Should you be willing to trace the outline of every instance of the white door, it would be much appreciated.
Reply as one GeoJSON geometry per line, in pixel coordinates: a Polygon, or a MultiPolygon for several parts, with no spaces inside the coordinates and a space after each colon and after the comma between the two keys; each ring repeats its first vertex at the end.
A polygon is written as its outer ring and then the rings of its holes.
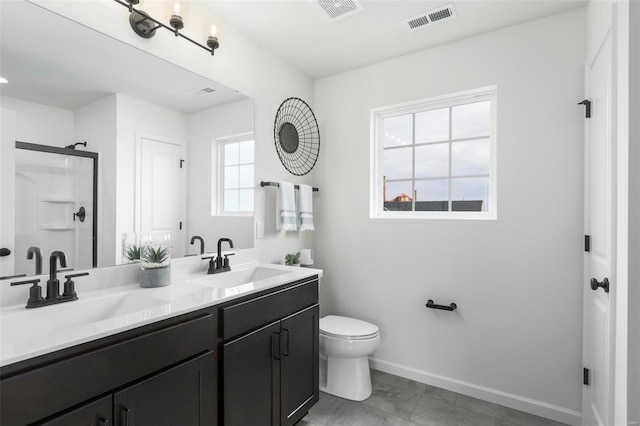
{"type": "MultiPolygon", "coordinates": [[[[0,195],[0,250],[0,277],[14,275],[14,260],[16,255],[15,248],[15,232],[14,228],[15,208],[15,166],[14,162],[15,148],[15,127],[16,115],[14,111],[3,109],[0,112],[1,133],[0,140],[0,188],[2,188],[0,195]]],[[[21,255],[26,257],[26,252],[21,255]]]]}
{"type": "Polygon", "coordinates": [[[585,172],[586,193],[585,200],[585,233],[590,236],[590,250],[585,257],[584,306],[584,366],[589,369],[589,384],[583,387],[583,425],[613,426],[613,335],[612,322],[615,297],[615,279],[613,275],[615,262],[615,200],[613,191],[615,187],[614,160],[612,126],[613,121],[612,100],[612,50],[611,31],[609,30],[598,50],[587,64],[586,77],[587,97],[590,101],[591,117],[586,119],[585,172]],[[609,285],[608,292],[602,287],[607,280],[609,285]]]}
{"type": "Polygon", "coordinates": [[[182,213],[184,209],[184,200],[182,188],[181,149],[180,145],[143,137],[140,141],[139,176],[140,180],[138,197],[139,205],[139,222],[138,231],[142,233],[163,234],[169,234],[171,239],[171,257],[179,257],[184,256],[184,249],[182,223],[182,213]]]}

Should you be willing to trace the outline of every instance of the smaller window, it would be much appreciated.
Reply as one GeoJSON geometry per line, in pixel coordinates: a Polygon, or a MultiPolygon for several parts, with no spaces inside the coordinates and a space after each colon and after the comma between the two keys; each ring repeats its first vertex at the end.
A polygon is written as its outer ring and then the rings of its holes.
{"type": "Polygon", "coordinates": [[[251,214],[254,210],[254,143],[253,134],[226,138],[217,140],[218,165],[217,182],[217,197],[212,197],[213,201],[217,199],[218,210],[213,206],[212,213],[225,214],[251,214]]]}
{"type": "Polygon", "coordinates": [[[495,193],[495,88],[486,88],[402,105],[372,110],[372,147],[373,153],[372,178],[371,217],[456,218],[495,218],[496,206],[495,193]]]}

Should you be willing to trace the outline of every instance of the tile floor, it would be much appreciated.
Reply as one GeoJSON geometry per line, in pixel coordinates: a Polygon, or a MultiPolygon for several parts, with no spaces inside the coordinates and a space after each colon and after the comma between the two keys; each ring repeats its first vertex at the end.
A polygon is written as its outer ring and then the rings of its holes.
{"type": "Polygon", "coordinates": [[[320,400],[296,426],[486,426],[560,426],[564,424],[540,417],[445,390],[378,371],[372,369],[372,380],[373,392],[371,397],[361,402],[350,401],[321,392],[320,400]]]}

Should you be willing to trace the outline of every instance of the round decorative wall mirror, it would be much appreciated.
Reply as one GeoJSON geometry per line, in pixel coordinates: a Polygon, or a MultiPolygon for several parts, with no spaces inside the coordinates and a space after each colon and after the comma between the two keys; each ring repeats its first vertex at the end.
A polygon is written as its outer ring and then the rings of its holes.
{"type": "Polygon", "coordinates": [[[276,114],[274,125],[274,138],[277,153],[282,164],[290,173],[299,176],[305,175],[314,167],[318,157],[320,145],[320,137],[317,121],[310,107],[301,99],[293,97],[285,100],[280,106],[276,114]]]}

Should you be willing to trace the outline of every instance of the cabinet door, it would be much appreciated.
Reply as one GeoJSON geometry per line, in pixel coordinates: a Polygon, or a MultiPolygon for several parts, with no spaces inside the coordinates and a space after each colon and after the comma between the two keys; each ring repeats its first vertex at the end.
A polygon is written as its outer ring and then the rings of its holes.
{"type": "Polygon", "coordinates": [[[277,403],[280,391],[280,366],[279,362],[280,330],[279,320],[242,337],[224,344],[222,352],[223,366],[224,426],[278,426],[280,415],[277,403]]]}
{"type": "Polygon", "coordinates": [[[281,399],[280,403],[281,411],[281,426],[288,426],[293,425],[302,418],[319,399],[319,308],[317,304],[313,306],[281,320],[281,399]]]}
{"type": "Polygon", "coordinates": [[[86,404],[66,414],[44,423],[40,426],[110,426],[113,424],[112,419],[112,395],[108,396],[86,404]]]}
{"type": "Polygon", "coordinates": [[[216,424],[216,393],[215,362],[213,353],[210,352],[154,376],[115,394],[114,398],[114,409],[115,425],[120,426],[208,426],[216,424]]]}

